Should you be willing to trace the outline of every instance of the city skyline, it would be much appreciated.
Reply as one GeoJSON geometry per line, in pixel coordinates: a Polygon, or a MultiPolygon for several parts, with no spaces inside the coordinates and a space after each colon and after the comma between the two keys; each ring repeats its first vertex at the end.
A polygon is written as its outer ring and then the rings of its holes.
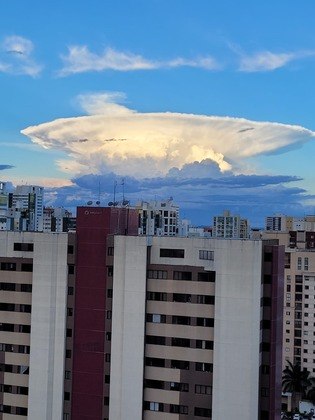
{"type": "Polygon", "coordinates": [[[100,196],[103,205],[112,200],[114,183],[124,183],[124,193],[132,202],[172,196],[182,209],[182,216],[189,218],[196,224],[209,224],[212,216],[226,209],[249,218],[252,224],[263,224],[263,217],[278,212],[295,215],[314,213],[315,203],[314,175],[311,171],[315,147],[313,139],[315,127],[312,112],[315,97],[312,76],[315,62],[314,31],[311,18],[315,8],[310,2],[299,9],[283,1],[263,6],[245,1],[234,4],[230,1],[211,4],[205,1],[198,2],[198,7],[187,2],[116,2],[76,2],[76,7],[57,1],[53,8],[36,1],[24,5],[14,0],[2,8],[0,38],[1,127],[0,132],[0,179],[16,185],[26,183],[45,186],[48,204],[72,208],[100,196]]]}

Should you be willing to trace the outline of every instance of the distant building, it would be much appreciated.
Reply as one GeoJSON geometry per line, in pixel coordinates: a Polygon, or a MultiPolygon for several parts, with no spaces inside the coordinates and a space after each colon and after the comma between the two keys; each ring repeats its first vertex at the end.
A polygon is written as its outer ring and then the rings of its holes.
{"type": "Polygon", "coordinates": [[[157,200],[148,202],[144,201],[141,202],[136,205],[136,209],[138,209],[139,215],[139,227],[138,231],[139,235],[154,236],[178,236],[179,232],[179,207],[174,203],[172,199],[169,199],[164,201],[157,201],[157,200]]]}
{"type": "Polygon", "coordinates": [[[213,221],[213,229],[212,233],[213,237],[217,238],[238,239],[244,239],[249,238],[249,233],[250,229],[248,219],[243,219],[238,215],[233,215],[227,210],[223,212],[223,215],[218,216],[214,216],[213,221]]]}
{"type": "Polygon", "coordinates": [[[6,190],[6,183],[2,182],[0,182],[0,231],[3,230],[7,230],[7,216],[9,201],[9,195],[7,191],[6,190]]]}
{"type": "Polygon", "coordinates": [[[76,224],[76,218],[72,216],[72,213],[61,207],[57,208],[47,207],[44,208],[43,231],[46,232],[67,232],[71,230],[75,230],[76,224]]]}

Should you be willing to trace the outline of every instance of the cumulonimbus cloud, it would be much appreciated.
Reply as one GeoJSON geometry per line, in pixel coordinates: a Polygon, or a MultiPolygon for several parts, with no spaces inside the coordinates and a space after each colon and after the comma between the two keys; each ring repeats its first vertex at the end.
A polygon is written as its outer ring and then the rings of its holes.
{"type": "Polygon", "coordinates": [[[114,172],[119,175],[127,175],[141,178],[165,175],[172,168],[181,168],[185,165],[207,159],[216,163],[221,171],[239,171],[246,166],[246,159],[257,155],[280,152],[286,148],[300,145],[314,138],[314,132],[300,126],[288,125],[277,123],[251,121],[246,119],[165,112],[157,113],[141,113],[131,110],[125,106],[109,102],[110,96],[104,93],[101,101],[99,95],[81,96],[81,103],[86,99],[89,110],[93,110],[94,115],[70,118],[64,118],[26,128],[21,132],[41,147],[63,150],[70,158],[59,162],[60,168],[73,174],[98,173],[114,172]]]}
{"type": "Polygon", "coordinates": [[[151,70],[160,68],[187,67],[197,67],[209,70],[215,70],[219,68],[218,62],[212,56],[199,57],[191,59],[179,57],[166,61],[148,59],[140,55],[129,52],[119,51],[112,48],[107,48],[99,54],[90,51],[86,45],[81,46],[75,45],[68,47],[68,54],[61,57],[65,66],[58,72],[59,76],[66,76],[72,74],[95,71],[98,72],[108,70],[122,71],[151,70]]]}
{"type": "Polygon", "coordinates": [[[14,35],[15,36],[11,36],[5,37],[3,41],[0,46],[1,55],[0,56],[0,72],[18,75],[26,75],[30,76],[35,77],[42,71],[42,66],[34,60],[33,55],[34,46],[31,40],[23,37],[14,35]]]}

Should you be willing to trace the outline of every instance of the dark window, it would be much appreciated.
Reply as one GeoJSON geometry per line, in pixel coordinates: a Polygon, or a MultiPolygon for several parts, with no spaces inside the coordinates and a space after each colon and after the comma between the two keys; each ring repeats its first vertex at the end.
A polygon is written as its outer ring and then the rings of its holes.
{"type": "Polygon", "coordinates": [[[207,282],[215,282],[215,271],[211,271],[207,272],[199,272],[198,275],[197,279],[198,281],[207,282]]]}
{"type": "Polygon", "coordinates": [[[215,297],[214,296],[206,295],[197,295],[197,303],[200,304],[209,304],[214,305],[215,301],[215,297]]]}
{"type": "Polygon", "coordinates": [[[34,248],[34,244],[32,243],[14,243],[14,251],[21,251],[32,252],[34,248]]]}
{"type": "Polygon", "coordinates": [[[1,270],[6,271],[16,271],[16,263],[6,262],[1,262],[0,266],[1,270]]]}
{"type": "Polygon", "coordinates": [[[214,251],[203,250],[199,250],[199,259],[208,260],[212,260],[213,262],[214,258],[214,251]]]}
{"type": "Polygon", "coordinates": [[[19,332],[26,333],[30,333],[31,331],[31,326],[29,325],[19,325],[19,332]]]}
{"type": "Polygon", "coordinates": [[[189,370],[190,364],[190,362],[188,361],[175,360],[171,360],[171,368],[176,369],[189,370]]]}
{"type": "Polygon", "coordinates": [[[31,313],[31,305],[29,305],[21,304],[20,307],[20,312],[29,313],[31,313]]]}
{"type": "Polygon", "coordinates": [[[106,332],[106,339],[107,341],[111,341],[111,332],[106,332]]]}
{"type": "Polygon", "coordinates": [[[66,380],[70,380],[71,378],[71,371],[67,370],[65,372],[65,378],[66,380]]]}
{"type": "Polygon", "coordinates": [[[160,301],[167,301],[167,293],[157,292],[147,292],[147,300],[160,301]]]}
{"type": "Polygon", "coordinates": [[[145,360],[145,365],[148,366],[161,367],[165,367],[165,360],[160,358],[154,358],[146,357],[145,360]]]}
{"type": "Polygon", "coordinates": [[[271,284],[272,282],[272,276],[270,275],[264,275],[263,279],[263,283],[266,284],[271,284]]]}
{"type": "Polygon", "coordinates": [[[74,287],[70,286],[68,288],[68,295],[73,295],[74,293],[74,287]]]}
{"type": "Polygon", "coordinates": [[[170,382],[170,390],[178,391],[183,392],[189,392],[189,384],[187,383],[174,382],[170,382]]]}
{"type": "Polygon", "coordinates": [[[174,271],[173,274],[173,279],[176,280],[192,280],[192,272],[182,271],[174,271]]]}
{"type": "Polygon", "coordinates": [[[190,325],[191,322],[191,318],[186,316],[172,316],[172,324],[183,325],[190,325]]]}
{"type": "Polygon", "coordinates": [[[144,382],[144,387],[148,388],[159,389],[164,389],[165,385],[164,381],[155,380],[149,379],[145,379],[144,382]]]}
{"type": "Polygon", "coordinates": [[[75,265],[68,265],[68,273],[69,275],[73,275],[75,271],[74,266],[75,265]]]}
{"type": "Polygon", "coordinates": [[[16,414],[22,416],[27,416],[28,414],[28,409],[24,407],[16,407],[16,414]]]}
{"type": "Polygon", "coordinates": [[[107,275],[108,277],[112,277],[113,275],[113,266],[107,266],[107,275]]]}
{"type": "Polygon", "coordinates": [[[106,362],[110,363],[111,359],[111,354],[110,353],[106,353],[105,356],[105,362],[106,362]]]}
{"type": "Polygon", "coordinates": [[[21,386],[17,386],[17,394],[24,395],[28,395],[28,388],[26,387],[21,386]]]}
{"type": "Polygon", "coordinates": [[[29,354],[30,354],[30,346],[23,345],[19,345],[18,348],[18,353],[29,354]]]}
{"type": "Polygon", "coordinates": [[[107,255],[109,256],[113,256],[114,254],[114,247],[108,247],[107,251],[107,255]]]}
{"type": "Polygon", "coordinates": [[[66,358],[71,358],[72,353],[71,350],[67,349],[66,350],[66,358]]]}
{"type": "Polygon", "coordinates": [[[105,375],[105,383],[108,384],[110,383],[110,375],[105,375]]]}
{"type": "Polygon", "coordinates": [[[67,308],[67,316],[72,316],[73,314],[73,308],[67,308]]]}
{"type": "Polygon", "coordinates": [[[112,298],[113,296],[113,289],[107,289],[107,298],[112,298]]]}
{"type": "Polygon", "coordinates": [[[213,349],[213,341],[205,340],[196,340],[196,348],[207,349],[213,349]]]}
{"type": "Polygon", "coordinates": [[[21,284],[21,292],[25,292],[30,293],[32,292],[32,285],[30,284],[21,284]]]}
{"type": "Polygon", "coordinates": [[[264,261],[267,262],[271,262],[272,260],[272,256],[274,255],[270,252],[265,252],[264,255],[264,261]]]}
{"type": "Polygon", "coordinates": [[[106,317],[108,320],[112,319],[112,311],[111,310],[107,310],[106,313],[106,317]]]}
{"type": "Polygon", "coordinates": [[[0,285],[0,290],[9,291],[15,291],[16,289],[16,284],[14,283],[9,283],[1,282],[0,285]]]}
{"type": "Polygon", "coordinates": [[[70,401],[70,392],[64,392],[64,400],[66,401],[70,401]]]}
{"type": "Polygon", "coordinates": [[[261,306],[268,307],[272,306],[271,305],[271,298],[269,297],[262,297],[261,300],[261,306]]]}
{"type": "Polygon", "coordinates": [[[68,328],[67,327],[66,336],[68,337],[72,337],[72,329],[68,328]]]}
{"type": "Polygon", "coordinates": [[[180,405],[170,404],[170,413],[183,414],[188,414],[188,406],[180,405]]]}
{"type": "Polygon", "coordinates": [[[200,417],[206,417],[210,418],[212,416],[212,412],[211,409],[205,408],[195,407],[194,410],[194,415],[200,417]]]}
{"type": "Polygon", "coordinates": [[[2,303],[1,301],[0,306],[0,311],[15,311],[15,304],[9,303],[2,303]]]}
{"type": "Polygon", "coordinates": [[[260,343],[260,351],[265,352],[269,352],[270,350],[270,343],[265,342],[261,342],[263,343],[260,343]]]}
{"type": "Polygon", "coordinates": [[[147,335],[146,338],[146,344],[163,345],[167,344],[166,343],[166,341],[165,337],[157,336],[147,335]]]}
{"type": "Polygon", "coordinates": [[[261,329],[270,329],[271,327],[271,321],[269,320],[262,320],[261,323],[261,329]]]}
{"type": "Polygon", "coordinates": [[[177,258],[184,258],[184,253],[185,255],[184,249],[162,249],[164,248],[160,249],[160,257],[177,258]]]}
{"type": "Polygon", "coordinates": [[[185,347],[190,347],[190,339],[185,338],[181,338],[173,337],[171,343],[172,341],[172,346],[185,347]]]}
{"type": "Polygon", "coordinates": [[[29,263],[22,263],[21,266],[21,271],[24,272],[33,272],[33,264],[29,263]]]}
{"type": "Polygon", "coordinates": [[[199,318],[199,317],[195,320],[197,320],[197,326],[212,327],[214,326],[214,319],[212,318],[199,318]]]}
{"type": "Polygon", "coordinates": [[[104,405],[107,406],[109,405],[109,397],[104,397],[104,405]]]}
{"type": "Polygon", "coordinates": [[[173,301],[176,302],[182,302],[184,303],[191,302],[191,294],[185,294],[177,293],[173,293],[173,301]]]}
{"type": "Polygon", "coordinates": [[[209,363],[205,363],[197,362],[195,364],[195,369],[196,371],[207,372],[212,372],[213,370],[213,364],[209,363]]]}
{"type": "Polygon", "coordinates": [[[68,254],[73,254],[74,252],[74,246],[72,245],[68,245],[68,249],[67,250],[68,254]]]}

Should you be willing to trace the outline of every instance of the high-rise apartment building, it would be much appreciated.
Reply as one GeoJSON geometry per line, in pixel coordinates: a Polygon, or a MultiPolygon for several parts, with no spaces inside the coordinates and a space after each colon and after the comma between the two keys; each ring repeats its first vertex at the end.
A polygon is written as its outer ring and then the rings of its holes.
{"type": "Polygon", "coordinates": [[[263,232],[263,238],[268,238],[277,239],[279,243],[285,246],[285,281],[284,286],[285,290],[283,306],[284,331],[283,338],[283,369],[287,360],[293,363],[301,362],[301,367],[308,369],[313,375],[315,371],[315,308],[314,304],[315,300],[315,231],[297,231],[275,232],[263,232]]]}
{"type": "Polygon", "coordinates": [[[283,277],[284,250],[275,241],[223,240],[204,238],[178,238],[137,236],[138,214],[136,210],[125,208],[80,207],[77,212],[77,233],[0,232],[0,323],[0,359],[0,418],[21,420],[27,417],[33,420],[160,419],[215,419],[234,418],[248,420],[280,420],[283,277]]]}
{"type": "Polygon", "coordinates": [[[139,235],[144,235],[151,236],[155,235],[160,236],[178,236],[179,230],[179,208],[171,199],[163,201],[156,201],[147,202],[143,201],[136,206],[139,212],[139,227],[138,231],[139,235]]]}
{"type": "Polygon", "coordinates": [[[214,216],[213,221],[213,228],[212,233],[213,237],[219,238],[223,238],[232,239],[232,238],[243,239],[249,238],[249,223],[247,219],[243,219],[238,215],[233,215],[227,210],[223,212],[223,215],[218,216],[214,216]]]}

